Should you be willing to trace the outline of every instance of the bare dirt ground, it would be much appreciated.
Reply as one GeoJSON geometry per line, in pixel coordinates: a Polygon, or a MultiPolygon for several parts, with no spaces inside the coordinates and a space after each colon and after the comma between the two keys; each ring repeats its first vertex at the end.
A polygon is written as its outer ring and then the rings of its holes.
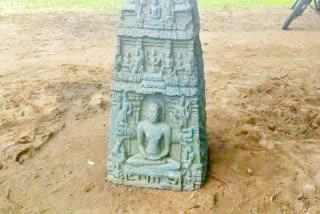
{"type": "Polygon", "coordinates": [[[110,86],[117,19],[115,15],[92,13],[53,13],[9,14],[0,16],[0,213],[194,213],[320,213],[320,32],[319,17],[310,11],[292,25],[293,29],[287,32],[279,30],[288,13],[286,9],[260,10],[222,11],[202,13],[202,37],[206,67],[208,132],[210,143],[210,166],[207,184],[200,190],[192,192],[178,192],[144,189],[115,185],[105,181],[107,152],[108,114],[110,102],[110,86]]]}

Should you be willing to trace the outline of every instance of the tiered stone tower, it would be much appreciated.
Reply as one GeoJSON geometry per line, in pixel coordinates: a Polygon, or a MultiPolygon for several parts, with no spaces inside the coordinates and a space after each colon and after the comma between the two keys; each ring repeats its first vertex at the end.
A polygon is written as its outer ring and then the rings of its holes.
{"type": "Polygon", "coordinates": [[[113,75],[112,90],[111,125],[109,144],[108,171],[107,180],[120,184],[164,189],[181,190],[191,190],[200,188],[206,178],[207,162],[207,151],[205,99],[205,85],[201,44],[199,38],[199,18],[196,0],[127,0],[122,9],[113,75]]]}

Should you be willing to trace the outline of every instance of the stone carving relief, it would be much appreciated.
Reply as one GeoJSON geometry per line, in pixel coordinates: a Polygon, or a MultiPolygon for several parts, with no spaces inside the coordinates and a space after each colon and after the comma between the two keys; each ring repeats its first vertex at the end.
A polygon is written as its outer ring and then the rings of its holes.
{"type": "Polygon", "coordinates": [[[158,55],[158,54],[156,50],[152,50],[152,52],[147,55],[149,66],[150,64],[150,73],[157,73],[159,72],[160,58],[158,55]]]}
{"type": "Polygon", "coordinates": [[[205,179],[207,152],[204,81],[202,54],[199,39],[199,26],[197,17],[195,1],[185,0],[127,0],[121,15],[121,20],[118,35],[118,43],[115,58],[112,86],[111,125],[109,145],[108,172],[108,180],[116,183],[144,187],[178,190],[191,190],[200,188],[205,179]]]}
{"type": "Polygon", "coordinates": [[[111,155],[112,159],[112,163],[111,167],[110,167],[113,173],[113,175],[117,178],[123,179],[124,178],[123,169],[124,164],[126,160],[126,157],[124,145],[124,141],[125,137],[119,137],[117,140],[117,141],[112,150],[112,154],[111,155]]]}
{"type": "Polygon", "coordinates": [[[139,48],[138,50],[137,48],[134,58],[131,72],[135,74],[142,73],[143,73],[144,69],[144,54],[142,50],[142,49],[139,48]]]}
{"type": "Polygon", "coordinates": [[[152,49],[147,51],[145,51],[143,47],[133,47],[132,51],[125,53],[122,57],[119,51],[116,53],[114,70],[117,72],[114,79],[126,82],[141,83],[143,79],[145,82],[141,85],[146,88],[155,88],[164,89],[168,86],[177,87],[183,86],[184,87],[189,86],[196,87],[198,83],[198,70],[194,63],[195,60],[192,54],[183,55],[182,53],[173,54],[170,48],[161,50],[152,49]],[[134,51],[134,54],[130,53],[134,51]],[[132,73],[133,75],[128,75],[132,73]]]}
{"type": "Polygon", "coordinates": [[[155,0],[128,0],[128,1],[123,10],[122,15],[125,17],[134,14],[135,16],[135,20],[129,19],[123,19],[120,25],[120,29],[119,34],[122,35],[143,36],[156,37],[156,34],[161,38],[167,37],[167,39],[191,39],[193,34],[198,30],[199,26],[193,29],[192,21],[192,17],[190,17],[190,11],[192,7],[189,1],[155,0]],[[169,31],[162,31],[165,30],[180,30],[174,34],[169,31]],[[139,30],[136,30],[138,26],[139,30]]]}
{"type": "Polygon", "coordinates": [[[152,0],[151,3],[151,5],[149,9],[149,14],[151,18],[152,19],[160,19],[161,17],[161,6],[160,8],[158,0],[152,0]]]}
{"type": "Polygon", "coordinates": [[[162,114],[162,110],[160,105],[155,102],[149,104],[147,111],[148,115],[146,119],[138,123],[137,132],[137,141],[139,150],[138,154],[134,155],[127,160],[127,164],[133,166],[139,167],[144,166],[150,166],[155,169],[174,171],[180,169],[180,165],[181,164],[169,157],[170,148],[171,144],[171,127],[166,123],[160,120],[160,114],[162,114]]]}
{"type": "Polygon", "coordinates": [[[196,157],[191,146],[187,144],[186,144],[182,155],[183,171],[184,183],[187,187],[187,189],[194,189],[194,184],[195,180],[192,173],[192,164],[193,164],[196,157]]]}
{"type": "Polygon", "coordinates": [[[129,102],[125,93],[124,91],[123,95],[118,97],[118,109],[119,109],[117,117],[117,122],[116,120],[117,126],[116,133],[121,136],[122,136],[128,127],[128,116],[132,115],[132,103],[129,102]]]}
{"type": "Polygon", "coordinates": [[[161,74],[162,76],[171,74],[172,72],[173,64],[173,60],[171,52],[171,50],[167,50],[167,51],[163,53],[162,59],[161,62],[162,62],[161,67],[161,74]]]}
{"type": "Polygon", "coordinates": [[[175,119],[175,124],[177,124],[179,130],[181,131],[186,128],[187,128],[188,123],[188,119],[189,121],[191,115],[190,106],[190,102],[189,100],[186,104],[185,98],[183,95],[180,99],[179,105],[176,106],[175,110],[175,114],[174,121],[175,119]]]}
{"type": "Polygon", "coordinates": [[[139,26],[142,26],[144,19],[145,15],[144,17],[143,8],[144,8],[146,4],[146,0],[135,0],[137,1],[136,3],[136,7],[135,9],[137,22],[139,26]]]}
{"type": "Polygon", "coordinates": [[[168,0],[164,0],[164,14],[165,12],[164,16],[165,26],[170,29],[171,28],[173,27],[174,21],[173,6],[172,1],[168,0]]]}

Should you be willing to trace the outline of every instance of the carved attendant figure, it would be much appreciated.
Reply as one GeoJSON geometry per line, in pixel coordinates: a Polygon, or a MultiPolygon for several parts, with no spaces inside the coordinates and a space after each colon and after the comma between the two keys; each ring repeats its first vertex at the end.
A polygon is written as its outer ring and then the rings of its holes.
{"type": "Polygon", "coordinates": [[[150,7],[149,14],[152,19],[159,19],[161,16],[161,9],[158,3],[158,0],[152,0],[152,3],[150,7]]]}
{"type": "Polygon", "coordinates": [[[190,100],[186,105],[185,98],[181,96],[179,105],[176,106],[175,113],[175,118],[176,124],[177,124],[179,129],[182,130],[182,129],[187,127],[187,123],[189,118],[190,118],[191,112],[189,109],[190,105],[190,100]]]}
{"type": "Polygon", "coordinates": [[[143,69],[144,57],[141,49],[138,49],[136,52],[135,57],[134,55],[133,65],[132,72],[135,73],[142,73],[143,71],[143,69]]]}
{"type": "Polygon", "coordinates": [[[158,71],[158,67],[160,63],[160,58],[157,57],[157,54],[156,50],[153,50],[151,54],[151,56],[149,56],[149,64],[151,67],[151,73],[157,73],[158,71]]]}
{"type": "Polygon", "coordinates": [[[163,72],[165,71],[169,73],[173,72],[172,71],[173,64],[173,60],[171,56],[170,51],[167,51],[164,55],[163,57],[161,70],[161,74],[165,73],[163,72]]]}
{"type": "Polygon", "coordinates": [[[185,71],[187,75],[191,75],[194,69],[194,60],[193,55],[189,54],[187,61],[186,59],[185,67],[185,71]]]}
{"type": "Polygon", "coordinates": [[[143,23],[144,16],[143,11],[143,9],[146,3],[145,0],[136,0],[136,15],[138,22],[143,23]]]}
{"type": "Polygon", "coordinates": [[[147,110],[148,114],[147,119],[142,121],[138,123],[137,132],[137,138],[139,153],[131,157],[127,160],[127,164],[138,167],[143,166],[154,166],[158,169],[173,171],[180,169],[181,165],[180,163],[168,157],[169,156],[171,140],[171,127],[165,123],[160,121],[161,107],[158,103],[150,103],[147,110]]]}
{"type": "Polygon", "coordinates": [[[125,94],[125,92],[123,96],[118,98],[118,107],[119,109],[118,116],[117,120],[118,124],[124,125],[127,124],[127,116],[131,115],[133,111],[133,108],[132,103],[129,102],[125,94]]]}
{"type": "Polygon", "coordinates": [[[188,173],[192,173],[190,172],[191,170],[191,166],[195,158],[195,157],[192,147],[189,145],[184,145],[185,147],[184,154],[183,152],[182,158],[183,166],[184,170],[183,171],[185,176],[188,177],[190,176],[191,178],[191,175],[187,176],[188,173]]]}
{"type": "Polygon", "coordinates": [[[183,71],[184,69],[184,62],[183,57],[181,53],[179,53],[178,55],[178,59],[177,57],[175,68],[174,67],[173,71],[170,76],[173,77],[178,76],[178,71],[183,71]]]}
{"type": "Polygon", "coordinates": [[[164,8],[165,18],[164,18],[167,23],[173,24],[172,8],[172,4],[171,6],[172,1],[170,0],[164,0],[164,8]]]}
{"type": "Polygon", "coordinates": [[[132,59],[131,54],[129,53],[127,53],[124,58],[123,61],[123,66],[131,68],[129,67],[131,67],[132,59]]]}
{"type": "Polygon", "coordinates": [[[177,71],[181,71],[184,70],[184,63],[185,63],[183,59],[183,55],[180,53],[179,52],[177,61],[176,65],[176,69],[177,71]]]}
{"type": "Polygon", "coordinates": [[[126,137],[121,137],[117,142],[115,146],[113,147],[112,152],[113,162],[114,172],[116,177],[121,177],[123,176],[122,169],[123,165],[125,162],[126,158],[125,151],[123,143],[123,141],[125,138],[126,137]]]}

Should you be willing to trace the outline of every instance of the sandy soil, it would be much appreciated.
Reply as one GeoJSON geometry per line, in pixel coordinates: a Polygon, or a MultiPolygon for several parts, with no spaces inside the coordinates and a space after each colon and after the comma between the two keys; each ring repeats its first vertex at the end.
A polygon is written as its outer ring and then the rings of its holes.
{"type": "Polygon", "coordinates": [[[287,9],[271,10],[225,11],[202,14],[202,36],[206,68],[208,125],[210,144],[210,165],[208,181],[201,190],[193,192],[178,192],[144,189],[115,185],[105,181],[107,150],[108,111],[110,103],[109,90],[117,21],[117,17],[113,15],[93,13],[55,13],[9,14],[0,16],[0,213],[237,213],[320,213],[320,36],[319,17],[310,11],[296,21],[291,31],[285,32],[279,28],[288,14],[287,9]]]}

